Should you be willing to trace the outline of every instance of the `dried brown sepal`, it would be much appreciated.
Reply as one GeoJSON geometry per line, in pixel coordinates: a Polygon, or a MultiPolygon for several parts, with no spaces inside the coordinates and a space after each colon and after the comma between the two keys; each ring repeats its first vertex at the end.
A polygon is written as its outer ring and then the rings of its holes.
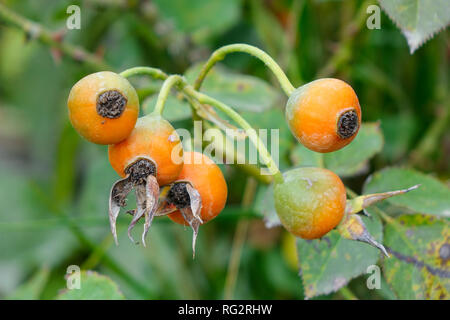
{"type": "MultiPolygon", "coordinates": [[[[350,200],[347,200],[346,209],[346,213],[351,214],[355,214],[376,203],[391,197],[407,193],[418,188],[421,185],[419,184],[409,188],[381,193],[371,194],[359,196],[350,200]]],[[[363,211],[365,215],[370,216],[364,211],[363,211]]]]}
{"type": "Polygon", "coordinates": [[[144,183],[136,185],[135,188],[136,199],[137,209],[127,212],[133,215],[133,218],[128,228],[128,236],[131,241],[137,243],[133,238],[131,234],[132,229],[133,229],[138,221],[144,216],[145,221],[144,226],[144,230],[141,239],[143,245],[146,246],[145,239],[152,222],[153,218],[158,207],[159,190],[159,186],[156,179],[153,175],[149,175],[144,181],[144,183]]]}
{"type": "Polygon", "coordinates": [[[372,246],[378,248],[386,257],[390,257],[384,246],[376,241],[368,231],[365,225],[360,216],[353,214],[345,214],[344,218],[340,224],[337,228],[338,232],[346,239],[359,241],[367,243],[372,246]]]}
{"type": "Polygon", "coordinates": [[[142,242],[145,247],[145,238],[151,225],[154,216],[158,208],[158,202],[160,190],[156,177],[156,167],[154,163],[151,159],[144,158],[140,158],[126,168],[125,173],[127,174],[126,178],[117,181],[113,186],[111,190],[109,202],[109,215],[112,233],[116,244],[118,244],[116,228],[116,221],[121,207],[126,207],[126,197],[132,189],[135,189],[137,209],[132,210],[128,210],[127,213],[133,216],[132,220],[128,228],[128,236],[132,242],[136,243],[130,233],[140,218],[144,217],[145,221],[144,226],[144,230],[142,236],[142,242]]]}
{"type": "Polygon", "coordinates": [[[179,209],[185,220],[190,226],[191,227],[193,231],[192,246],[193,254],[193,258],[195,258],[195,253],[196,241],[198,234],[199,226],[202,224],[201,219],[196,218],[197,213],[194,214],[191,207],[189,207],[185,208],[179,209]]]}
{"type": "Polygon", "coordinates": [[[189,183],[186,185],[186,189],[189,195],[190,200],[190,204],[191,210],[194,216],[200,223],[200,224],[204,224],[203,223],[201,216],[201,208],[202,206],[201,197],[198,191],[189,183]]]}
{"type": "Polygon", "coordinates": [[[169,189],[163,189],[161,193],[160,203],[155,214],[157,216],[161,216],[169,214],[179,210],[185,221],[193,230],[193,239],[192,244],[193,254],[193,258],[195,258],[195,251],[196,241],[198,234],[199,227],[203,222],[201,214],[202,203],[200,193],[194,188],[190,182],[186,181],[178,181],[171,185],[169,189]]]}
{"type": "Polygon", "coordinates": [[[146,197],[146,210],[144,214],[144,220],[145,218],[144,226],[144,230],[142,236],[142,242],[145,248],[146,245],[145,239],[155,215],[156,210],[158,209],[159,189],[159,185],[157,181],[156,177],[151,175],[147,179],[147,183],[145,187],[146,197]]]}
{"type": "Polygon", "coordinates": [[[133,217],[128,227],[127,233],[130,240],[135,243],[139,243],[135,241],[131,234],[132,229],[133,229],[137,222],[144,214],[146,208],[145,199],[145,186],[143,185],[136,185],[135,188],[136,202],[137,208],[133,210],[133,217]]]}
{"type": "Polygon", "coordinates": [[[155,214],[155,216],[164,216],[172,213],[178,210],[175,206],[170,204],[166,202],[162,202],[158,208],[155,214]]]}
{"type": "Polygon", "coordinates": [[[126,206],[126,198],[130,191],[132,190],[133,186],[128,175],[126,178],[119,180],[115,182],[111,189],[109,201],[109,216],[111,231],[113,235],[116,245],[118,245],[117,233],[116,228],[116,222],[118,215],[120,211],[120,208],[126,206]]]}
{"type": "Polygon", "coordinates": [[[167,200],[167,195],[170,188],[169,186],[165,186],[160,189],[160,191],[158,207],[154,215],[155,216],[165,216],[178,210],[174,205],[170,204],[167,200]]]}

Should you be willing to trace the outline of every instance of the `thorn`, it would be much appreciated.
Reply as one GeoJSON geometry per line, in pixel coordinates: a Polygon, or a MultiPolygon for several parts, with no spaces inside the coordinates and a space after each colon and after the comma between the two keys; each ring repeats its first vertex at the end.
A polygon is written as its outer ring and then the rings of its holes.
{"type": "Polygon", "coordinates": [[[65,28],[61,29],[52,33],[51,38],[55,41],[61,43],[65,36],[67,32],[65,28]]]}
{"type": "Polygon", "coordinates": [[[60,50],[56,48],[51,48],[50,51],[52,58],[55,64],[55,65],[59,65],[61,63],[62,59],[62,54],[61,50],[60,50]]]}

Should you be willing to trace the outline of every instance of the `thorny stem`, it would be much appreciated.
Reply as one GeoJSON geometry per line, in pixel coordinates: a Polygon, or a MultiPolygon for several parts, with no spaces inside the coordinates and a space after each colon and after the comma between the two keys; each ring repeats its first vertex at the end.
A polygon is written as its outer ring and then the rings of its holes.
{"type": "Polygon", "coordinates": [[[170,75],[164,82],[159,93],[156,104],[154,109],[154,113],[161,115],[163,111],[165,104],[169,94],[172,87],[177,84],[183,82],[183,78],[181,76],[177,75],[170,75]]]}
{"type": "Polygon", "coordinates": [[[5,21],[21,29],[32,39],[37,39],[46,44],[58,50],[77,61],[83,62],[89,65],[96,70],[106,70],[111,68],[98,57],[90,53],[79,47],[57,40],[54,33],[39,24],[27,19],[11,10],[4,4],[0,3],[0,20],[5,21]]]}
{"type": "MultiPolygon", "coordinates": [[[[247,131],[248,136],[260,154],[263,160],[263,163],[266,164],[271,175],[273,175],[276,182],[282,182],[283,180],[282,174],[264,144],[256,133],[256,132],[249,123],[230,107],[224,103],[217,100],[205,94],[199,92],[189,85],[184,78],[180,76],[176,76],[174,79],[178,85],[178,89],[182,91],[187,96],[193,98],[201,103],[212,105],[226,114],[242,128],[247,131]]],[[[170,77],[158,69],[147,67],[137,67],[126,70],[121,73],[122,76],[127,77],[135,75],[145,74],[165,80],[170,77]]],[[[166,85],[169,86],[170,83],[166,85]]]]}
{"type": "Polygon", "coordinates": [[[249,54],[259,59],[273,72],[287,96],[290,96],[295,89],[279,65],[275,61],[272,57],[262,50],[256,47],[250,45],[244,44],[234,44],[230,45],[224,46],[214,51],[210,58],[202,68],[199,75],[196,80],[194,87],[195,90],[199,90],[201,86],[203,81],[208,73],[215,64],[220,61],[224,59],[227,54],[236,52],[240,52],[249,54]]]}

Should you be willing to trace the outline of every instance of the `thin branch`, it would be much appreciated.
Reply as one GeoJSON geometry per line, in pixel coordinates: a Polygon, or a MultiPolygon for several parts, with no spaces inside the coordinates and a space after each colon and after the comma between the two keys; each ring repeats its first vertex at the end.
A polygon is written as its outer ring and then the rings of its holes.
{"type": "Polygon", "coordinates": [[[76,61],[82,62],[97,70],[108,70],[110,68],[102,59],[80,47],[61,41],[55,37],[55,33],[47,29],[39,24],[20,15],[10,9],[3,4],[0,3],[0,21],[8,23],[24,31],[30,39],[36,39],[49,46],[58,50],[62,53],[70,57],[76,61]]]}

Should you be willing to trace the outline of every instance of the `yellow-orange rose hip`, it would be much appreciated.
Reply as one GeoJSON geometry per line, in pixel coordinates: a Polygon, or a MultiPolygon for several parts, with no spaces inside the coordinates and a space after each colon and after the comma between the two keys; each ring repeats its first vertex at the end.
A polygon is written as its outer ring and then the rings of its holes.
{"type": "Polygon", "coordinates": [[[69,118],[73,126],[79,134],[89,141],[98,144],[107,145],[117,143],[127,138],[135,126],[139,113],[139,101],[137,93],[127,79],[115,73],[107,71],[103,71],[88,75],[77,82],[72,88],[69,94],[68,103],[69,118]]]}

